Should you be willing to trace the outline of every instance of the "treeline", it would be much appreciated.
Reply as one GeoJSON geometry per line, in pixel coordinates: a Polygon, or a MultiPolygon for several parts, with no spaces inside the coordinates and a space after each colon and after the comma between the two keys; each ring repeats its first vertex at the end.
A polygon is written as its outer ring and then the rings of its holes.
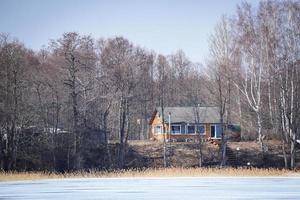
{"type": "MultiPolygon", "coordinates": [[[[208,64],[212,70],[212,74],[211,78],[215,83],[215,88],[220,109],[220,119],[230,118],[233,113],[231,108],[244,103],[248,106],[245,113],[241,108],[239,111],[240,117],[240,121],[244,129],[250,130],[251,127],[255,127],[257,135],[257,139],[260,145],[262,153],[262,158],[264,161],[264,155],[268,150],[264,144],[264,140],[276,136],[282,140],[282,149],[285,165],[285,167],[295,168],[296,142],[300,135],[300,81],[300,5],[299,1],[261,1],[257,9],[253,9],[250,4],[244,3],[239,6],[235,17],[223,17],[211,38],[211,58],[208,64]]],[[[227,146],[223,139],[223,147],[227,146]]]]}
{"type": "MultiPolygon", "coordinates": [[[[26,47],[16,39],[12,39],[9,35],[0,34],[0,129],[1,139],[0,168],[6,170],[72,170],[94,168],[123,168],[125,164],[127,141],[131,139],[148,139],[148,121],[155,107],[161,105],[162,101],[164,106],[181,106],[218,105],[220,109],[220,117],[224,122],[241,124],[243,132],[242,139],[258,139],[263,153],[269,150],[265,149],[264,140],[274,138],[281,139],[286,167],[294,167],[296,140],[299,136],[299,88],[300,6],[298,1],[262,1],[257,9],[253,9],[249,4],[244,3],[237,7],[237,15],[229,18],[223,17],[211,37],[210,48],[211,55],[205,65],[192,63],[181,49],[171,55],[164,56],[140,47],[121,37],[98,39],[72,32],[63,34],[61,38],[51,41],[48,46],[36,52],[26,47]]],[[[222,138],[224,150],[226,147],[226,130],[222,138]]]]}
{"type": "Polygon", "coordinates": [[[29,169],[70,170],[86,168],[98,168],[123,167],[127,140],[132,139],[148,139],[149,119],[160,98],[157,89],[157,81],[159,74],[159,66],[162,61],[166,64],[169,92],[166,101],[170,106],[191,104],[188,94],[197,83],[189,80],[199,81],[200,73],[186,57],[182,51],[167,57],[143,49],[133,44],[123,37],[118,37],[106,39],[96,39],[73,32],[64,34],[61,38],[51,41],[48,47],[35,52],[27,48],[22,44],[6,35],[2,34],[0,47],[1,83],[1,169],[29,169]],[[109,148],[109,141],[118,144],[116,150],[109,148]]]}

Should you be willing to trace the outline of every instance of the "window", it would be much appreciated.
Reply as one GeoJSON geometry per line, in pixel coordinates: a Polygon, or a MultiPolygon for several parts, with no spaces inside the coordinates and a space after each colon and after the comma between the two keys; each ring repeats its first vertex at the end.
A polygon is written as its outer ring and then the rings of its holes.
{"type": "Polygon", "coordinates": [[[214,138],[215,138],[216,132],[215,134],[216,130],[215,132],[216,128],[215,130],[215,125],[212,125],[211,128],[211,137],[214,138]]]}
{"type": "Polygon", "coordinates": [[[198,125],[196,126],[197,128],[197,133],[201,135],[205,135],[205,126],[203,125],[198,125]]]}
{"type": "Polygon", "coordinates": [[[221,138],[222,129],[221,125],[212,125],[211,128],[211,137],[214,138],[221,138]]]}
{"type": "Polygon", "coordinates": [[[221,137],[222,133],[222,129],[221,125],[216,125],[216,138],[221,138],[222,136],[221,137]]]}
{"type": "Polygon", "coordinates": [[[195,134],[195,126],[193,125],[187,125],[187,134],[195,134]]]}
{"type": "Polygon", "coordinates": [[[174,134],[181,134],[181,126],[179,125],[172,125],[171,128],[171,133],[174,134]]]}
{"type": "Polygon", "coordinates": [[[157,134],[161,134],[162,132],[162,126],[155,126],[154,129],[154,133],[157,134]]]}

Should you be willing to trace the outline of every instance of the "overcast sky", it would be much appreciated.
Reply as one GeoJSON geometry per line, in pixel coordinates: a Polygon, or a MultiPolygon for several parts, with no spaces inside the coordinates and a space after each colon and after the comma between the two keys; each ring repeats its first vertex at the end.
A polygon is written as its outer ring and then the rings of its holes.
{"type": "MultiPolygon", "coordinates": [[[[10,33],[12,36],[16,37],[28,47],[37,50],[43,45],[47,45],[50,39],[57,39],[65,32],[76,31],[83,34],[89,34],[96,38],[104,37],[123,36],[127,38],[134,43],[158,53],[167,54],[173,53],[178,49],[182,49],[191,60],[195,62],[204,62],[205,58],[208,54],[208,38],[223,13],[230,16],[235,14],[237,5],[243,0],[146,0],[67,0],[0,0],[0,32],[10,33]]],[[[253,6],[257,6],[259,0],[251,0],[253,6]]]]}

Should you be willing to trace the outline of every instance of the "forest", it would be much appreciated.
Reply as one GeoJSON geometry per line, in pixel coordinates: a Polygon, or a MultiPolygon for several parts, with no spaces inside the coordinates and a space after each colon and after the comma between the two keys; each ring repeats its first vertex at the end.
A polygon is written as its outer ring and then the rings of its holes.
{"type": "MultiPolygon", "coordinates": [[[[89,35],[82,35],[76,32],[68,32],[53,40],[45,41],[46,45],[38,51],[31,49],[8,33],[0,33],[0,170],[33,170],[66,171],[75,170],[124,168],[128,140],[148,140],[149,120],[155,108],[159,106],[218,106],[220,110],[220,118],[223,122],[240,124],[242,132],[241,141],[258,141],[262,153],[269,151],[265,146],[265,141],[273,139],[280,140],[285,168],[295,168],[296,141],[300,139],[300,1],[273,1],[269,0],[260,2],[256,9],[247,2],[237,5],[236,13],[231,16],[223,15],[209,38],[210,54],[204,63],[193,63],[182,50],[176,50],[170,55],[161,55],[152,50],[140,47],[122,36],[107,38],[94,38],[89,35]]],[[[226,130],[222,136],[222,147],[226,147],[226,130]]]]}

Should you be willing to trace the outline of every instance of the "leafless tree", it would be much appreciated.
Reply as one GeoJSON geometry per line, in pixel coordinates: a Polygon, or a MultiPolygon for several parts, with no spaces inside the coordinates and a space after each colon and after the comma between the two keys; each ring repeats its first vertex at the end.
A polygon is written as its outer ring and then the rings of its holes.
{"type": "Polygon", "coordinates": [[[235,84],[242,94],[246,97],[248,104],[251,108],[256,114],[257,122],[257,127],[258,141],[263,155],[264,155],[265,149],[264,141],[265,137],[262,131],[262,109],[263,77],[265,70],[265,66],[263,62],[264,56],[262,48],[263,40],[263,36],[258,28],[257,21],[253,15],[252,10],[250,4],[245,3],[239,8],[238,13],[239,18],[237,24],[238,32],[240,33],[240,37],[238,42],[241,47],[241,65],[242,77],[243,81],[239,84],[235,84]]]}
{"type": "Polygon", "coordinates": [[[52,41],[52,48],[55,54],[61,57],[62,61],[61,64],[62,72],[66,72],[66,77],[64,83],[69,89],[71,102],[72,114],[72,130],[74,135],[73,142],[73,147],[72,156],[74,157],[73,164],[73,169],[80,169],[82,161],[80,149],[81,131],[80,118],[80,111],[79,96],[82,95],[84,104],[83,105],[83,122],[85,125],[86,115],[87,91],[90,84],[89,83],[90,77],[87,77],[87,70],[93,66],[94,55],[93,52],[94,52],[92,39],[88,36],[80,36],[78,33],[72,32],[68,33],[65,33],[62,38],[61,38],[56,41],[52,41]]]}
{"type": "Polygon", "coordinates": [[[281,19],[285,22],[281,27],[280,37],[281,47],[281,54],[278,55],[278,65],[276,66],[278,71],[277,75],[279,82],[280,94],[278,98],[280,114],[280,120],[282,129],[283,137],[283,152],[285,156],[285,162],[287,168],[287,158],[285,154],[285,145],[288,144],[290,151],[290,167],[293,168],[295,167],[295,152],[296,140],[299,135],[299,115],[300,111],[299,106],[299,97],[300,93],[299,88],[299,57],[300,37],[299,39],[300,30],[299,26],[300,18],[299,12],[300,6],[299,2],[289,1],[291,2],[285,2],[281,4],[282,11],[281,15],[281,19]]]}
{"type": "Polygon", "coordinates": [[[131,118],[131,112],[130,107],[135,97],[134,91],[138,84],[140,80],[138,74],[146,61],[143,53],[140,49],[135,47],[127,40],[121,37],[116,37],[116,38],[107,40],[104,45],[101,55],[101,63],[103,70],[103,77],[109,86],[111,91],[115,94],[115,99],[118,105],[119,141],[120,141],[119,164],[121,168],[125,165],[125,154],[127,141],[129,134],[131,118]]]}
{"type": "Polygon", "coordinates": [[[232,73],[231,68],[234,63],[235,49],[235,45],[233,41],[233,36],[229,28],[229,20],[223,16],[221,22],[217,25],[214,33],[211,38],[211,44],[210,49],[211,55],[213,59],[210,64],[210,67],[212,71],[212,79],[216,89],[212,91],[215,94],[217,102],[216,102],[219,108],[219,112],[221,127],[221,143],[222,141],[221,150],[221,166],[226,166],[226,146],[227,140],[225,135],[226,131],[227,124],[230,120],[231,115],[230,114],[231,110],[230,108],[232,88],[233,82],[232,77],[232,73]],[[227,117],[227,120],[224,118],[227,117]]]}
{"type": "Polygon", "coordinates": [[[23,129],[21,129],[24,124],[26,113],[23,112],[23,100],[22,95],[25,89],[25,81],[24,76],[26,69],[28,61],[26,57],[28,52],[22,44],[15,40],[11,40],[8,35],[1,35],[0,40],[0,52],[1,84],[1,96],[4,98],[1,98],[1,109],[3,112],[3,114],[1,122],[2,138],[0,138],[4,140],[3,144],[4,148],[2,149],[3,161],[3,168],[6,170],[13,170],[16,166],[18,139],[18,133],[23,129]]]}
{"type": "MultiPolygon", "coordinates": [[[[166,139],[167,141],[166,135],[165,118],[164,114],[165,102],[165,96],[166,88],[165,90],[166,78],[166,69],[168,64],[167,60],[164,56],[160,55],[158,55],[157,62],[158,74],[158,78],[159,84],[158,82],[159,98],[160,98],[159,102],[161,110],[161,118],[163,126],[162,125],[163,141],[163,159],[164,167],[166,167],[168,166],[167,157],[167,150],[166,139]]],[[[170,130],[169,130],[170,132],[172,131],[170,130]]]]}

